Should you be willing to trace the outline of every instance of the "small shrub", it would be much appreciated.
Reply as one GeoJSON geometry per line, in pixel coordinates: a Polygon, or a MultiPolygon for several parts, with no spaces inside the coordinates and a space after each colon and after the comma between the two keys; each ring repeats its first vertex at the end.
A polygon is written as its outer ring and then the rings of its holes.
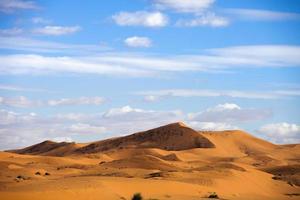
{"type": "Polygon", "coordinates": [[[207,197],[210,198],[215,199],[219,199],[218,195],[214,192],[212,193],[207,197]]]}
{"type": "Polygon", "coordinates": [[[28,180],[31,178],[27,177],[21,175],[19,175],[14,179],[19,182],[19,181],[24,180],[28,180]]]}
{"type": "Polygon", "coordinates": [[[35,175],[41,175],[41,173],[40,172],[36,172],[35,175]]]}
{"type": "Polygon", "coordinates": [[[50,174],[51,173],[45,172],[45,176],[49,176],[50,174]]]}
{"type": "Polygon", "coordinates": [[[25,177],[21,175],[19,175],[15,178],[20,179],[26,180],[25,179],[25,177]]]}
{"type": "Polygon", "coordinates": [[[135,193],[132,198],[132,200],[142,200],[143,199],[141,194],[139,193],[135,193]]]}

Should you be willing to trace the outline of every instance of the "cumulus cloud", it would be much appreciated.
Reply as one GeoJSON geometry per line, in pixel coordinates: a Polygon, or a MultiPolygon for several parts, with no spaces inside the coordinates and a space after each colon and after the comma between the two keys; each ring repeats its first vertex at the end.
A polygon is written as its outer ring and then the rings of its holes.
{"type": "Polygon", "coordinates": [[[126,38],[124,42],[127,46],[132,47],[150,47],[152,45],[152,41],[147,37],[143,37],[133,36],[134,37],[130,37],[126,38]]]}
{"type": "Polygon", "coordinates": [[[195,18],[191,19],[181,19],[176,22],[176,24],[177,26],[188,27],[207,26],[216,27],[223,27],[228,26],[230,22],[229,21],[227,18],[218,16],[213,13],[207,13],[209,14],[204,14],[200,16],[196,16],[195,18]]]}
{"type": "Polygon", "coordinates": [[[271,110],[264,109],[260,109],[242,108],[239,106],[235,104],[231,103],[226,103],[224,104],[220,104],[214,107],[208,109],[202,112],[196,113],[190,113],[189,115],[189,119],[193,121],[210,122],[214,122],[235,123],[245,122],[256,121],[266,119],[272,116],[272,114],[271,110]]]}
{"type": "Polygon", "coordinates": [[[215,0],[159,0],[154,0],[154,4],[155,4],[157,8],[164,9],[170,9],[176,12],[183,13],[191,13],[195,16],[194,17],[189,19],[180,19],[176,21],[175,25],[181,27],[198,27],[202,26],[217,27],[225,27],[229,25],[230,24],[230,20],[226,17],[216,15],[216,14],[207,10],[213,5],[214,1],[215,0]]]}
{"type": "Polygon", "coordinates": [[[46,27],[37,28],[33,30],[33,33],[44,35],[49,35],[58,36],[63,35],[72,34],[81,30],[81,27],[79,26],[44,26],[46,27]]]}
{"type": "Polygon", "coordinates": [[[300,141],[300,126],[296,124],[286,123],[287,122],[284,122],[280,123],[276,123],[268,124],[264,125],[257,130],[258,133],[264,136],[271,141],[275,142],[276,143],[299,143],[300,141]]]}
{"type": "Polygon", "coordinates": [[[0,0],[0,11],[6,13],[10,13],[19,10],[24,10],[37,9],[38,7],[34,1],[15,0],[0,0]]]}
{"type": "Polygon", "coordinates": [[[150,12],[142,11],[138,11],[136,12],[121,12],[117,14],[112,16],[112,18],[115,22],[117,24],[121,26],[137,26],[156,27],[163,27],[167,25],[168,23],[168,17],[160,12],[150,12]]]}
{"type": "Polygon", "coordinates": [[[171,9],[177,11],[175,12],[191,13],[195,13],[200,12],[210,7],[214,2],[214,0],[154,0],[155,5],[159,8],[164,9],[171,9]]]}

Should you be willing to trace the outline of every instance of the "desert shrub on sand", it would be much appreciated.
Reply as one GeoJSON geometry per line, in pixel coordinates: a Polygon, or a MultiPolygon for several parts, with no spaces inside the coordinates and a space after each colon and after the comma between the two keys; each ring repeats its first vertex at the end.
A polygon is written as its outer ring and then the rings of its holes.
{"type": "Polygon", "coordinates": [[[25,176],[19,175],[15,178],[25,180],[27,178],[23,177],[25,176]]]}
{"type": "Polygon", "coordinates": [[[218,195],[214,192],[213,192],[207,197],[210,198],[215,199],[219,199],[218,195]]]}
{"type": "Polygon", "coordinates": [[[48,176],[51,174],[47,172],[43,175],[48,176]]]}
{"type": "Polygon", "coordinates": [[[132,198],[132,200],[142,200],[143,199],[141,194],[139,193],[135,193],[132,198]]]}
{"type": "Polygon", "coordinates": [[[41,175],[41,173],[40,172],[36,172],[35,175],[41,175]]]}
{"type": "Polygon", "coordinates": [[[15,181],[19,182],[20,181],[25,180],[29,180],[30,178],[31,177],[26,177],[22,175],[18,175],[15,179],[15,181]]]}

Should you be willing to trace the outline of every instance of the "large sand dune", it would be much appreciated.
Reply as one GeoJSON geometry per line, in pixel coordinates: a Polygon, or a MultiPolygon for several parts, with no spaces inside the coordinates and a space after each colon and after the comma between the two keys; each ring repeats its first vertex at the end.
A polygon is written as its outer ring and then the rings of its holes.
{"type": "Polygon", "coordinates": [[[183,200],[204,199],[214,192],[222,199],[234,200],[283,199],[300,199],[300,145],[276,145],[252,136],[242,131],[228,131],[210,132],[196,131],[181,123],[176,123],[143,132],[136,133],[132,135],[84,144],[46,141],[23,149],[0,152],[0,199],[26,199],[30,200],[41,199],[88,199],[129,200],[134,193],[139,192],[147,199],[172,199],[183,200]]]}

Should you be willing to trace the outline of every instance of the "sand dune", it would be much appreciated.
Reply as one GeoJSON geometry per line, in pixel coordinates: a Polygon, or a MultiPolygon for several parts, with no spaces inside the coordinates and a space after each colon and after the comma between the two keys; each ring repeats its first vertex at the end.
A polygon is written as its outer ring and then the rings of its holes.
{"type": "Polygon", "coordinates": [[[157,148],[167,150],[181,150],[195,148],[211,148],[215,146],[211,142],[196,131],[186,126],[182,123],[175,123],[171,124],[146,131],[133,134],[128,136],[92,143],[84,147],[77,150],[76,152],[85,153],[92,153],[101,152],[115,148],[124,148],[128,147],[141,148],[157,148]]]}
{"type": "Polygon", "coordinates": [[[122,137],[84,144],[68,143],[59,143],[47,141],[22,149],[5,152],[0,152],[0,199],[16,199],[56,199],[110,199],[114,200],[121,199],[131,199],[132,193],[141,192],[145,199],[177,199],[183,200],[204,199],[214,192],[222,199],[234,200],[285,199],[300,199],[300,144],[286,145],[276,145],[255,137],[242,131],[214,131],[198,132],[181,123],[175,123],[122,137]]]}
{"type": "Polygon", "coordinates": [[[8,152],[16,153],[20,154],[37,155],[59,156],[63,156],[71,154],[78,149],[83,147],[87,145],[88,144],[77,144],[73,142],[69,143],[70,142],[56,142],[48,140],[45,141],[22,149],[14,150],[9,150],[8,152]]]}

